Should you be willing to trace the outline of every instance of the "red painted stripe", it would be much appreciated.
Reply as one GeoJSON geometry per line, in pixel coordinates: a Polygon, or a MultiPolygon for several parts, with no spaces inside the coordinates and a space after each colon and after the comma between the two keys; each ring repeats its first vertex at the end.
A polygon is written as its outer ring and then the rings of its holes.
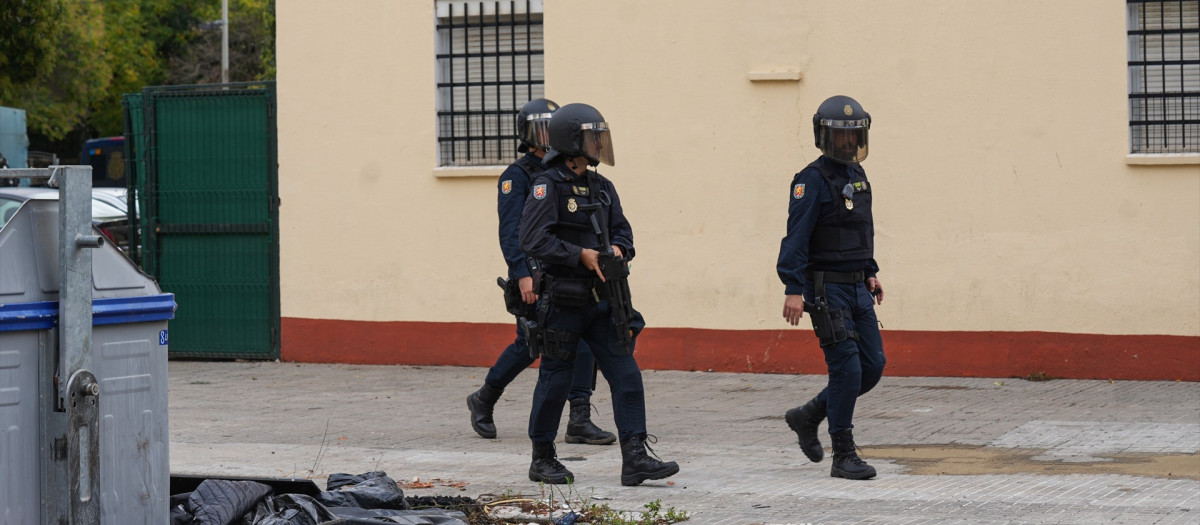
{"type": "MultiPolygon", "coordinates": [[[[1036,374],[1069,379],[1174,380],[1200,381],[1200,336],[1074,334],[1043,332],[965,332],[887,331],[883,333],[887,360],[886,376],[988,377],[1023,377],[1036,374]]],[[[282,318],[282,358],[286,361],[336,363],[468,366],[489,367],[515,336],[515,325],[495,324],[415,322],[378,322],[293,318],[282,318]]],[[[637,361],[643,369],[805,374],[822,374],[826,371],[822,355],[810,330],[716,330],[685,328],[647,328],[638,339],[637,361]]]]}

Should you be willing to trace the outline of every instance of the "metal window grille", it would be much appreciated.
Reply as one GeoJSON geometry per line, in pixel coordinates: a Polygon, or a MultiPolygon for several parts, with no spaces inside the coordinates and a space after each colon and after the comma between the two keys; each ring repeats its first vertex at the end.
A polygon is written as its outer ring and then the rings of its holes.
{"type": "Polygon", "coordinates": [[[1200,0],[1178,1],[1127,0],[1130,146],[1132,153],[1155,154],[1178,153],[1200,153],[1200,0]]]}
{"type": "Polygon", "coordinates": [[[437,0],[437,113],[439,166],[509,165],[516,157],[515,115],[528,100],[544,97],[542,0],[466,1],[437,0]]]}

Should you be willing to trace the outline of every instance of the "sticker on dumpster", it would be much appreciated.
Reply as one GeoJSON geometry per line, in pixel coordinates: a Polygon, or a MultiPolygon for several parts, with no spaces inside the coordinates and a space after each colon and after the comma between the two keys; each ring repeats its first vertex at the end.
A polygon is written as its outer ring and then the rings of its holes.
{"type": "Polygon", "coordinates": [[[168,331],[164,329],[160,331],[159,336],[159,342],[160,346],[168,344],[168,331]]]}

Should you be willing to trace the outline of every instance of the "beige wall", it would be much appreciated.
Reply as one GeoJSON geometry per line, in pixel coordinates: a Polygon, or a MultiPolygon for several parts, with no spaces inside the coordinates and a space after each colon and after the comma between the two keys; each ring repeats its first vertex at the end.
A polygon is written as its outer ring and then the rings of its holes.
{"type": "MultiPolygon", "coordinates": [[[[1200,164],[1128,165],[1124,3],[1091,1],[1019,2],[904,1],[876,2],[677,0],[546,1],[546,95],[560,103],[587,102],[599,108],[613,127],[617,166],[600,170],[616,182],[635,233],[634,297],[652,326],[746,329],[781,329],[782,288],[774,269],[793,174],[819,154],[812,144],[811,115],[821,100],[836,93],[856,97],[874,117],[867,171],[875,189],[876,251],[887,296],[879,316],[890,330],[1045,331],[1108,334],[1200,335],[1200,164]],[[750,81],[750,74],[796,70],[802,80],[750,81]]],[[[282,313],[286,317],[389,321],[509,322],[493,280],[505,271],[496,236],[495,177],[436,177],[433,2],[384,0],[345,2],[297,1],[278,2],[282,313]]]]}

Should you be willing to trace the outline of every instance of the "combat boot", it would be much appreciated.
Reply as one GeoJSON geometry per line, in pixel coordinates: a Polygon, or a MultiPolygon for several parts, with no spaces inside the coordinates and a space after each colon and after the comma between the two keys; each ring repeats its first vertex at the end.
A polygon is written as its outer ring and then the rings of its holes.
{"type": "Polygon", "coordinates": [[[876,476],[876,470],[857,456],[851,428],[832,434],[833,450],[833,462],[831,472],[831,477],[836,477],[855,480],[869,479],[876,476]]]}
{"type": "Polygon", "coordinates": [[[652,451],[646,442],[647,434],[640,434],[622,442],[621,446],[623,460],[621,481],[623,486],[636,486],[649,479],[654,480],[666,478],[679,472],[679,468],[676,462],[663,462],[655,455],[651,458],[652,451]]]}
{"type": "Polygon", "coordinates": [[[826,416],[826,404],[820,401],[817,396],[806,404],[787,411],[785,419],[790,428],[798,435],[799,445],[805,455],[814,463],[822,461],[824,454],[823,448],[818,438],[818,426],[826,416]]]}
{"type": "Polygon", "coordinates": [[[612,433],[602,430],[590,420],[590,396],[570,400],[570,412],[565,439],[566,443],[581,443],[597,445],[608,445],[616,442],[616,436],[612,433]]]}
{"type": "Polygon", "coordinates": [[[471,415],[471,425],[475,432],[482,437],[490,439],[495,438],[497,434],[493,419],[493,413],[494,407],[503,392],[503,388],[497,389],[485,383],[478,391],[474,392],[468,396],[467,402],[471,415]]]}
{"type": "Polygon", "coordinates": [[[544,443],[533,442],[532,460],[529,470],[529,480],[551,484],[564,484],[573,482],[573,475],[556,457],[554,442],[544,443]]]}

